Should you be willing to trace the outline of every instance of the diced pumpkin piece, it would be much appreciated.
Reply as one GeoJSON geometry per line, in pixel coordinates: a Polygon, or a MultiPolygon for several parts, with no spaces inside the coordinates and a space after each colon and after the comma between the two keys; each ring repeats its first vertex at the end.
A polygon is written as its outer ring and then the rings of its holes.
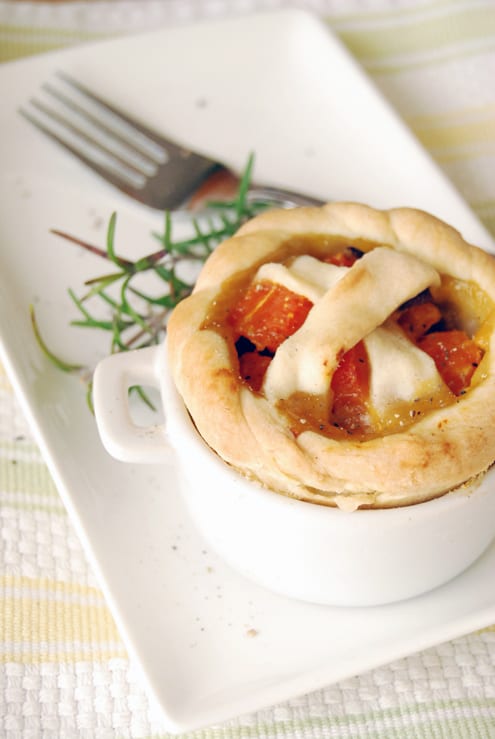
{"type": "Polygon", "coordinates": [[[369,362],[364,342],[361,341],[343,355],[333,375],[331,383],[332,397],[332,407],[331,412],[333,422],[345,429],[350,433],[360,430],[367,424],[367,401],[369,397],[369,389],[370,373],[369,362]]]}
{"type": "Polygon", "coordinates": [[[483,351],[464,331],[458,330],[433,332],[420,338],[417,345],[433,359],[441,376],[451,391],[456,395],[460,395],[470,384],[473,375],[483,356],[483,351]]]}
{"type": "Polygon", "coordinates": [[[247,289],[231,312],[230,322],[238,336],[243,336],[250,340],[260,351],[267,349],[271,352],[275,352],[279,345],[299,328],[304,322],[308,313],[312,306],[312,302],[305,297],[297,294],[278,284],[266,281],[254,281],[247,289]]]}
{"type": "Polygon", "coordinates": [[[412,305],[401,312],[398,319],[398,323],[412,341],[416,342],[420,337],[424,336],[431,327],[438,323],[442,319],[442,315],[438,306],[431,302],[425,302],[412,305]]]}

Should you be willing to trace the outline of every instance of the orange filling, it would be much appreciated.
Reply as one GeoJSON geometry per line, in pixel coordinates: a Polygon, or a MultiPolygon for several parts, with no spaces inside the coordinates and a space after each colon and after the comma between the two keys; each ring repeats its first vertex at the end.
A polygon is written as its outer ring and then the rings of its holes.
{"type": "Polygon", "coordinates": [[[243,336],[251,341],[259,351],[267,350],[274,353],[280,344],[297,330],[304,322],[313,303],[305,297],[297,294],[278,284],[266,281],[252,282],[230,313],[230,322],[238,336],[243,336]]]}
{"type": "Polygon", "coordinates": [[[427,332],[433,326],[441,321],[442,315],[439,308],[434,303],[428,302],[416,304],[402,310],[398,319],[398,323],[411,340],[415,342],[427,332]]]}
{"type": "Polygon", "coordinates": [[[350,433],[361,429],[367,425],[367,400],[369,396],[369,382],[370,370],[367,352],[363,341],[361,341],[343,355],[332,377],[331,386],[333,402],[331,411],[333,422],[350,433]]]}
{"type": "Polygon", "coordinates": [[[432,357],[442,378],[451,391],[456,395],[460,395],[469,387],[473,375],[483,356],[483,350],[461,330],[449,330],[429,333],[419,339],[418,346],[432,357]]]}
{"type": "Polygon", "coordinates": [[[239,358],[240,372],[242,378],[248,383],[252,390],[258,392],[261,388],[265,374],[272,357],[269,355],[263,355],[255,351],[244,352],[239,358]]]}
{"type": "Polygon", "coordinates": [[[363,253],[352,247],[348,247],[344,249],[328,256],[323,259],[324,262],[338,266],[351,267],[363,253]]]}
{"type": "MultiPolygon", "coordinates": [[[[312,305],[310,300],[289,290],[282,285],[260,280],[249,285],[232,310],[229,319],[236,341],[241,339],[243,349],[239,351],[240,375],[254,391],[258,392],[261,388],[266,370],[278,346],[302,326],[312,305]]],[[[483,356],[483,351],[464,331],[457,329],[442,330],[443,315],[427,291],[399,310],[396,315],[397,323],[413,343],[432,357],[443,380],[454,395],[461,395],[469,386],[473,375],[483,356]]],[[[365,346],[362,340],[343,355],[332,377],[330,418],[333,424],[352,433],[366,426],[370,372],[369,362],[365,346]]],[[[357,249],[347,248],[323,260],[341,266],[350,266],[361,256],[357,249]]]]}
{"type": "Polygon", "coordinates": [[[469,387],[473,375],[483,356],[483,350],[463,331],[458,329],[430,331],[436,324],[441,324],[442,316],[440,309],[433,302],[422,302],[403,310],[398,319],[398,323],[413,342],[433,359],[440,375],[452,393],[457,396],[461,394],[469,387]]]}

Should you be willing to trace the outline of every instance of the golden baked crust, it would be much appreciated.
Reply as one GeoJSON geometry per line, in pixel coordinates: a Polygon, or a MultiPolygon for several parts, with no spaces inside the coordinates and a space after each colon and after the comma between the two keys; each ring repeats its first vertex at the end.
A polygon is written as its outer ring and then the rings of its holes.
{"type": "MultiPolygon", "coordinates": [[[[245,224],[234,237],[219,246],[205,264],[192,295],[177,306],[168,324],[168,354],[173,379],[201,435],[215,452],[244,474],[277,491],[300,499],[351,510],[361,507],[387,507],[422,502],[454,488],[487,469],[495,459],[495,323],[492,311],[495,300],[495,260],[483,251],[466,243],[456,230],[423,211],[401,208],[382,212],[354,203],[332,203],[319,208],[268,211],[245,224]],[[277,350],[288,354],[279,377],[265,392],[253,392],[241,377],[233,343],[218,324],[219,316],[229,312],[228,297],[265,263],[282,261],[307,250],[307,240],[316,235],[328,237],[314,240],[311,253],[322,257],[336,249],[336,244],[367,244],[368,261],[380,262],[378,247],[385,245],[386,262],[367,268],[363,257],[337,286],[347,307],[327,331],[310,312],[317,331],[326,330],[323,345],[331,347],[324,358],[330,376],[343,352],[384,321],[397,306],[447,276],[478,287],[485,296],[482,316],[473,316],[472,304],[464,309],[482,336],[484,356],[467,392],[400,431],[366,439],[346,435],[334,439],[312,428],[294,434],[293,425],[277,404],[283,387],[283,368],[290,365],[290,337],[277,350]],[[357,310],[357,293],[363,309],[357,310]]],[[[312,332],[304,339],[302,331],[305,360],[311,364],[312,332]]],[[[338,301],[325,295],[338,316],[338,301]]],[[[463,315],[462,294],[457,313],[463,315]]]]}

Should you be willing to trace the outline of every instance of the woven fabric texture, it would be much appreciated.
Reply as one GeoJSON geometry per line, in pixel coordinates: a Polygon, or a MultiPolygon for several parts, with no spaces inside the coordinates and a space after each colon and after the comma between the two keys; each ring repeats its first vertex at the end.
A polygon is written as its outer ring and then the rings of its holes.
{"type": "MultiPolygon", "coordinates": [[[[159,716],[153,713],[141,682],[127,654],[106,603],[24,417],[5,372],[0,368],[0,736],[5,739],[116,739],[166,736],[159,716]]],[[[265,8],[302,7],[321,15],[340,37],[495,237],[495,6],[492,0],[428,0],[421,2],[390,0],[312,0],[293,2],[278,0],[109,0],[105,2],[0,2],[0,61],[6,61],[92,40],[208,18],[242,14],[265,8]]],[[[294,700],[188,736],[220,739],[269,739],[275,737],[342,739],[488,739],[495,736],[495,625],[294,700]]]]}

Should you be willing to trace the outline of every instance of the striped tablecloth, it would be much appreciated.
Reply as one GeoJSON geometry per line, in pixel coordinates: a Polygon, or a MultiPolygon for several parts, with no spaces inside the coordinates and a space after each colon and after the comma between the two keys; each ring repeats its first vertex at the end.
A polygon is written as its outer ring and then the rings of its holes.
{"type": "MultiPolygon", "coordinates": [[[[102,595],[41,456],[31,436],[6,375],[0,367],[0,735],[1,739],[164,737],[164,728],[153,714],[102,595]]],[[[495,3],[491,0],[348,0],[299,0],[149,0],[93,2],[0,2],[0,61],[5,61],[95,39],[211,17],[238,15],[262,8],[303,7],[324,16],[495,236],[495,3]]],[[[250,737],[348,738],[495,738],[495,627],[490,627],[282,705],[194,734],[215,739],[250,737]]]]}

